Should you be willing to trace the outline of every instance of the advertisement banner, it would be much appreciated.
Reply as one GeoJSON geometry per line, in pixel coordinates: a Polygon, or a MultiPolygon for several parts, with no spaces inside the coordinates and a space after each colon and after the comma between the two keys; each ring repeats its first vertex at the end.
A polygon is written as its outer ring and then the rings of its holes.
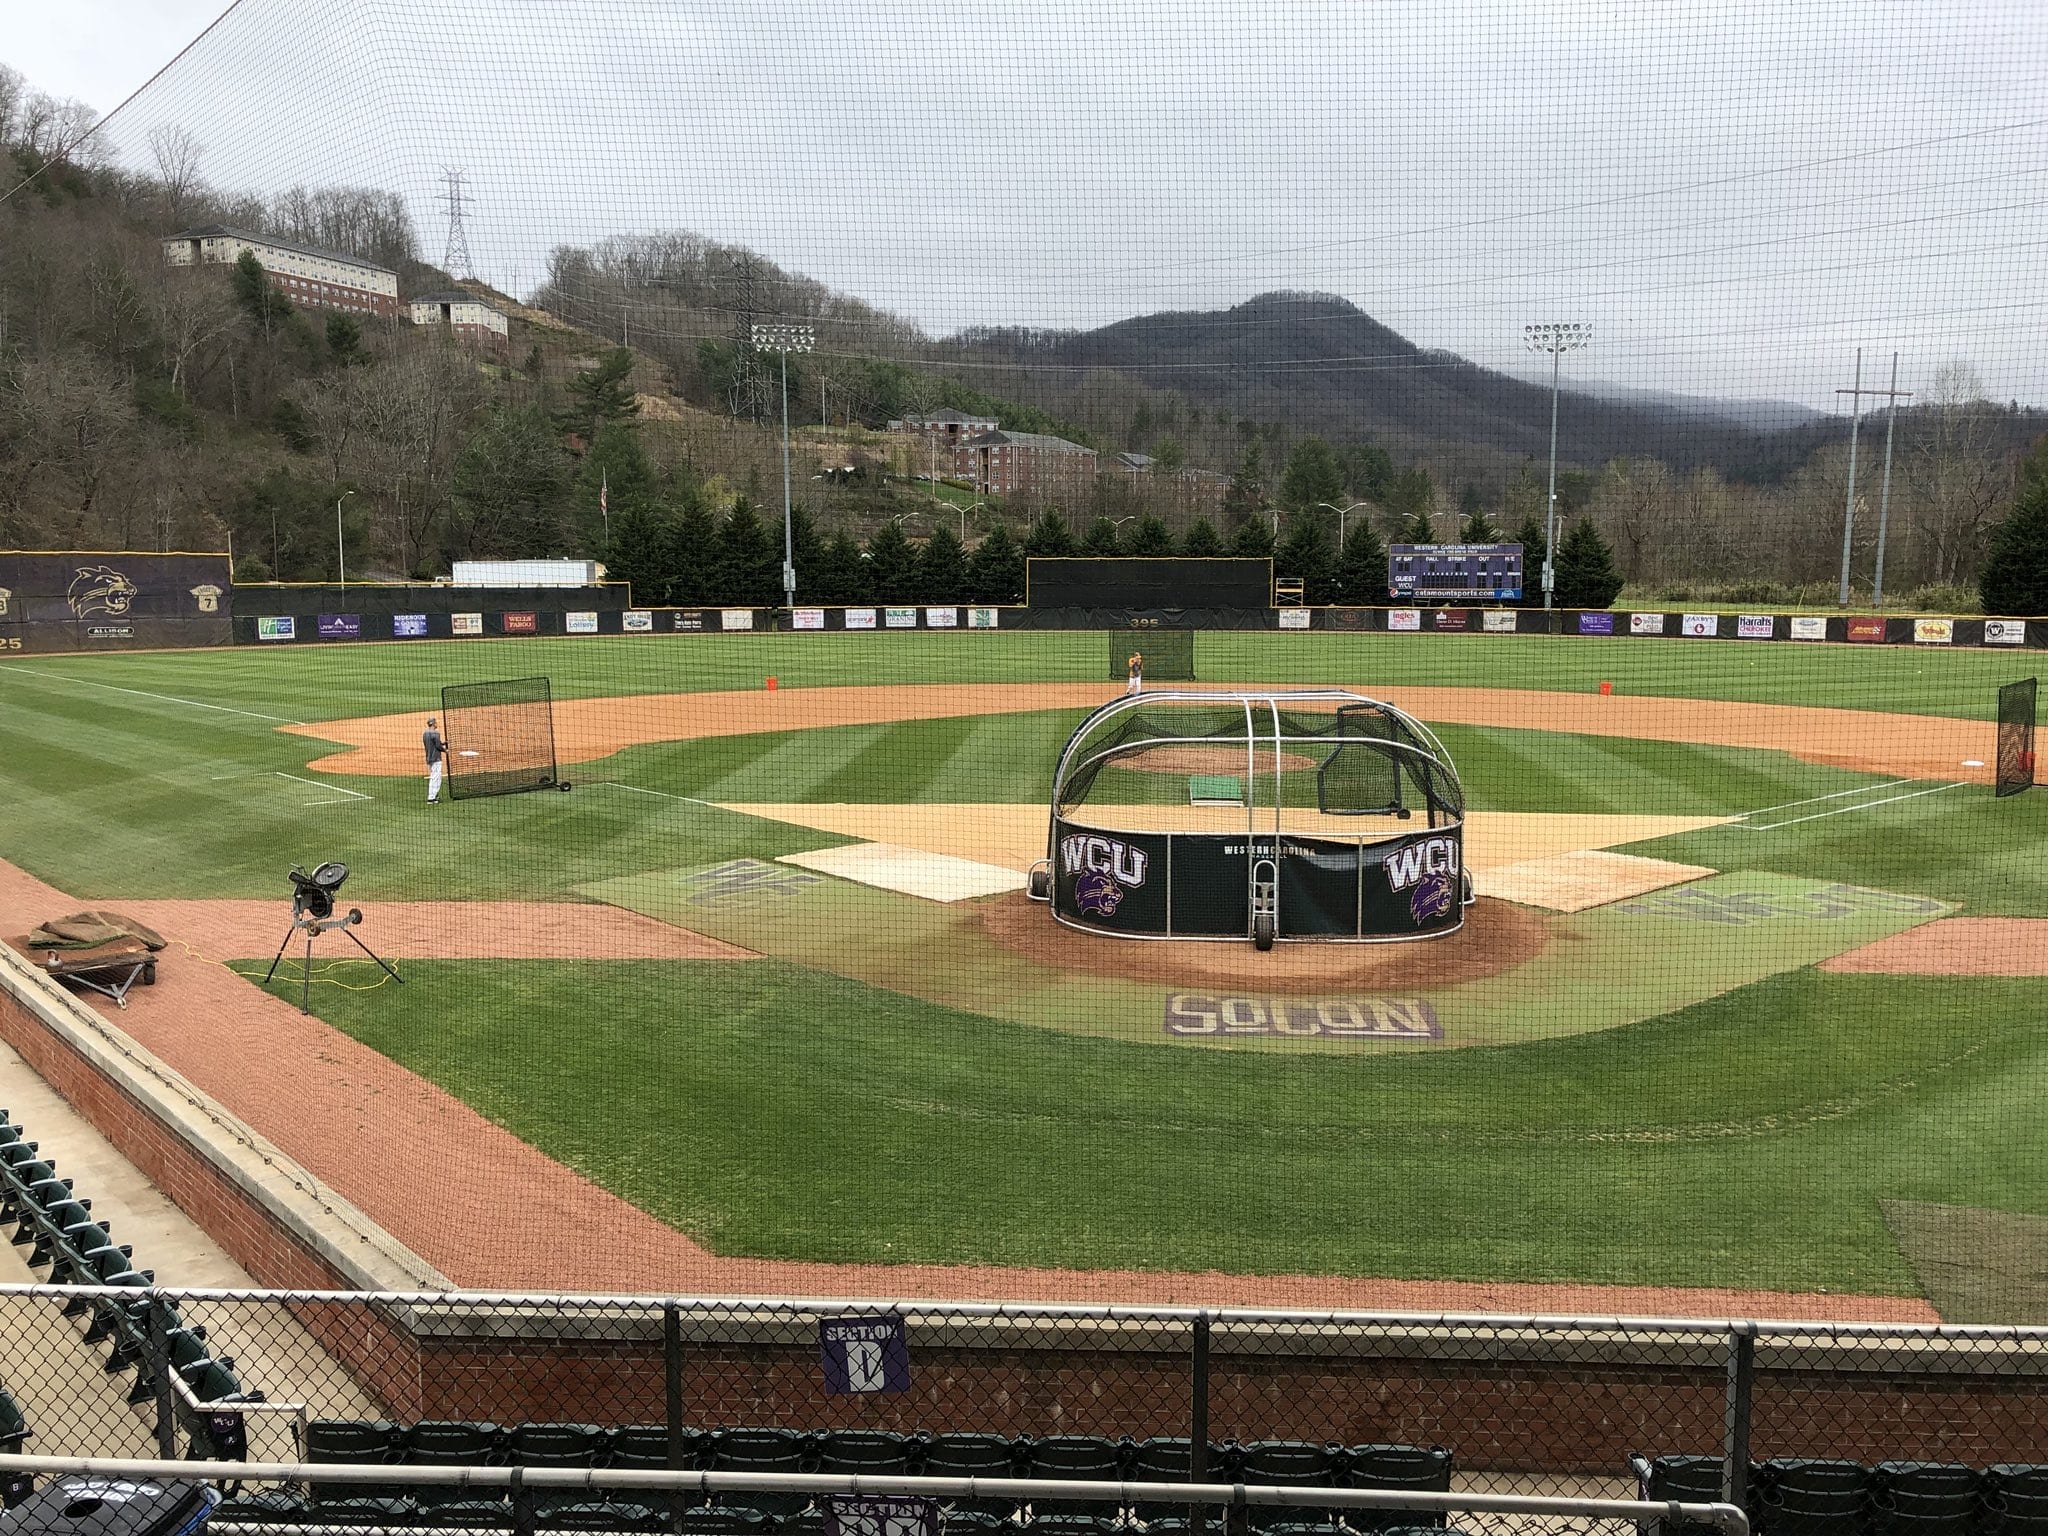
{"type": "Polygon", "coordinates": [[[622,613],[621,626],[623,633],[647,633],[653,630],[653,615],[651,611],[628,610],[622,613]]]}
{"type": "Polygon", "coordinates": [[[1826,637],[1826,618],[1821,616],[1805,615],[1790,618],[1790,639],[1797,641],[1824,641],[1826,637]]]}
{"type": "Polygon", "coordinates": [[[1665,625],[1666,615],[1661,612],[1655,613],[1630,613],[1629,618],[1629,632],[1633,635],[1661,635],[1665,633],[1665,625]]]}
{"type": "Polygon", "coordinates": [[[231,620],[223,599],[228,593],[229,573],[227,556],[113,551],[22,551],[0,550],[0,621],[8,632],[0,650],[34,652],[73,650],[83,643],[93,649],[208,646],[232,644],[231,620]]]}
{"type": "Polygon", "coordinates": [[[1942,618],[1923,618],[1914,620],[1914,644],[1948,644],[1953,641],[1954,620],[1942,618]]]}
{"type": "Polygon", "coordinates": [[[686,609],[675,611],[672,615],[672,627],[675,632],[700,632],[706,629],[706,616],[703,610],[686,609]]]}
{"type": "Polygon", "coordinates": [[[1483,630],[1489,633],[1515,633],[1517,626],[1517,616],[1514,610],[1495,609],[1485,611],[1483,618],[1483,630]]]}
{"type": "Polygon", "coordinates": [[[877,610],[870,607],[847,607],[844,616],[846,630],[874,630],[877,626],[877,610]]]}
{"type": "Polygon", "coordinates": [[[823,630],[825,626],[825,611],[821,608],[793,608],[791,612],[791,627],[795,630],[823,630]]]}
{"type": "Polygon", "coordinates": [[[426,636],[428,631],[426,614],[394,614],[392,618],[392,633],[395,638],[417,638],[426,636]]]}
{"type": "Polygon", "coordinates": [[[348,639],[361,638],[361,619],[359,614],[324,614],[317,615],[317,635],[324,639],[348,639]]]}
{"type": "Polygon", "coordinates": [[[478,611],[473,613],[454,613],[450,615],[451,633],[458,636],[467,635],[482,635],[484,631],[484,615],[478,611]]]}
{"type": "Polygon", "coordinates": [[[1421,631],[1421,611],[1412,609],[1389,609],[1387,627],[1389,631],[1421,631]]]}
{"type": "Polygon", "coordinates": [[[1773,639],[1776,623],[1772,615],[1742,614],[1738,618],[1737,632],[1738,638],[1755,639],[1773,639]]]}
{"type": "Polygon", "coordinates": [[[595,634],[599,632],[598,614],[594,611],[566,612],[564,627],[566,634],[595,634]]]}
{"type": "Polygon", "coordinates": [[[1886,622],[1882,617],[1852,616],[1846,620],[1846,640],[1857,643],[1883,643],[1886,635],[1886,622]]]}
{"type": "Polygon", "coordinates": [[[259,617],[257,621],[257,639],[268,641],[289,641],[295,639],[295,618],[291,616],[259,617]]]}
{"type": "Polygon", "coordinates": [[[1607,612],[1580,612],[1577,617],[1577,632],[1582,635],[1611,635],[1615,633],[1615,615],[1607,612]]]}
{"type": "MultiPolygon", "coordinates": [[[[1168,921],[1167,836],[1077,828],[1061,820],[1057,825],[1053,894],[1054,911],[1069,921],[1088,926],[1139,933],[1164,933],[1168,921]]],[[[1247,895],[1242,873],[1234,893],[1240,934],[1247,895]]],[[[1241,872],[1245,868],[1241,852],[1236,867],[1241,872]]],[[[1173,917],[1178,931],[1181,913],[1173,917]]],[[[1199,878],[1190,889],[1201,887],[1199,878]]]]}
{"type": "Polygon", "coordinates": [[[913,607],[887,607],[884,611],[884,624],[886,628],[894,629],[903,628],[915,628],[917,624],[917,610],[913,607]]]}
{"type": "Polygon", "coordinates": [[[1361,850],[1360,858],[1379,865],[1379,870],[1365,869],[1358,905],[1360,920],[1365,932],[1386,934],[1425,933],[1457,928],[1462,922],[1462,834],[1456,829],[1423,833],[1395,842],[1383,842],[1361,850]]]}
{"type": "Polygon", "coordinates": [[[1326,627],[1333,630],[1354,631],[1368,630],[1371,626],[1369,610],[1352,607],[1326,609],[1326,627]]]}
{"type": "Polygon", "coordinates": [[[501,617],[502,632],[506,634],[538,634],[538,621],[537,614],[533,612],[505,612],[501,617]]]}
{"type": "Polygon", "coordinates": [[[1985,644],[2019,646],[2025,643],[2026,621],[2013,619],[1986,619],[1984,630],[1985,644]]]}
{"type": "Polygon", "coordinates": [[[1470,627],[1470,610],[1462,609],[1440,609],[1434,611],[1432,615],[1433,628],[1440,632],[1466,632],[1470,627]]]}
{"type": "Polygon", "coordinates": [[[722,630],[728,632],[751,631],[754,627],[754,612],[750,609],[721,609],[720,621],[722,630]]]}
{"type": "Polygon", "coordinates": [[[1716,637],[1719,633],[1719,614],[1696,614],[1688,613],[1681,616],[1681,632],[1688,637],[1716,637]]]}
{"type": "Polygon", "coordinates": [[[999,609],[992,607],[973,607],[968,610],[969,616],[968,627],[972,629],[995,629],[999,627],[999,609]]]}
{"type": "Polygon", "coordinates": [[[1278,627],[1283,630],[1305,630],[1311,628],[1311,612],[1305,608],[1286,608],[1278,611],[1278,627]]]}
{"type": "Polygon", "coordinates": [[[927,628],[946,629],[957,628],[959,612],[957,608],[947,607],[932,607],[925,610],[927,628]]]}

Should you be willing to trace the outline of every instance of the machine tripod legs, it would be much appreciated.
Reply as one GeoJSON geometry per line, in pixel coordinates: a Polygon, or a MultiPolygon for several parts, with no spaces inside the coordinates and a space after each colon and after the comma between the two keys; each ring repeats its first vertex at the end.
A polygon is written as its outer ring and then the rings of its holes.
{"type": "Polygon", "coordinates": [[[362,915],[359,908],[351,908],[346,915],[320,920],[296,917],[282,940],[263,981],[268,984],[273,977],[294,934],[303,932],[305,939],[305,951],[302,969],[302,1013],[310,1013],[310,976],[314,938],[322,933],[336,928],[393,980],[403,985],[403,977],[350,930],[352,926],[361,922],[362,915]]]}

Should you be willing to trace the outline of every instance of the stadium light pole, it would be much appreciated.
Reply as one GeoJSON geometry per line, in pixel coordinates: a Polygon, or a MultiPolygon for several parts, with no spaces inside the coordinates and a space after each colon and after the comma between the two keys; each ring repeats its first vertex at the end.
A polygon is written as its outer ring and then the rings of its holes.
{"type": "Polygon", "coordinates": [[[1340,536],[1338,554],[1342,554],[1345,541],[1345,520],[1349,512],[1356,510],[1362,507],[1368,507],[1370,503],[1363,501],[1355,501],[1342,507],[1326,502],[1318,503],[1318,508],[1331,510],[1336,513],[1339,519],[1340,536]]]}
{"type": "Polygon", "coordinates": [[[779,353],[781,370],[785,555],[783,566],[785,608],[793,609],[796,590],[796,573],[793,561],[791,473],[790,468],[787,357],[791,352],[810,353],[814,344],[814,331],[810,326],[756,323],[752,328],[751,341],[756,348],[775,350],[779,353]]]}
{"type": "Polygon", "coordinates": [[[342,508],[346,500],[355,495],[354,490],[346,490],[336,501],[337,548],[339,585],[344,588],[346,584],[345,563],[345,550],[343,539],[342,508]]]}
{"type": "Polygon", "coordinates": [[[1587,322],[1549,322],[1524,325],[1525,346],[1531,351],[1548,353],[1552,359],[1552,405],[1550,435],[1549,473],[1545,527],[1546,546],[1541,575],[1545,610],[1552,608],[1555,581],[1557,444],[1560,363],[1563,352],[1583,348],[1590,342],[1592,326],[1587,322]]]}

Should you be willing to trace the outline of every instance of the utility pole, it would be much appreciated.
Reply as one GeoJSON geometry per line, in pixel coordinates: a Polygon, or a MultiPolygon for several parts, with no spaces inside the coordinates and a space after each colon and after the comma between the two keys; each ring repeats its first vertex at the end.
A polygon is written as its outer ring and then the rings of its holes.
{"type": "Polygon", "coordinates": [[[1856,350],[1854,385],[1850,390],[1837,389],[1836,394],[1849,394],[1852,398],[1852,421],[1849,451],[1843,540],[1838,595],[1838,607],[1846,609],[1849,605],[1858,441],[1858,431],[1860,424],[1860,400],[1863,393],[1860,386],[1862,348],[1856,350]]]}
{"type": "Polygon", "coordinates": [[[793,561],[791,472],[790,467],[787,362],[789,352],[809,353],[814,345],[814,332],[810,326],[756,323],[750,328],[749,339],[754,348],[776,350],[780,356],[781,368],[785,556],[783,567],[785,607],[793,609],[796,590],[796,573],[793,561]]]}
{"type": "Polygon", "coordinates": [[[1897,390],[1898,356],[1896,350],[1892,355],[1891,386],[1885,393],[1888,398],[1886,426],[1885,459],[1881,495],[1879,528],[1875,562],[1873,606],[1881,609],[1883,604],[1883,589],[1896,407],[1898,398],[1912,398],[1912,393],[1897,390]]]}
{"type": "Polygon", "coordinates": [[[1555,582],[1557,446],[1560,361],[1563,352],[1582,348],[1591,342],[1591,324],[1584,322],[1552,322],[1524,325],[1525,345],[1530,351],[1550,353],[1553,363],[1551,429],[1544,560],[1541,575],[1545,610],[1553,607],[1555,582]]]}

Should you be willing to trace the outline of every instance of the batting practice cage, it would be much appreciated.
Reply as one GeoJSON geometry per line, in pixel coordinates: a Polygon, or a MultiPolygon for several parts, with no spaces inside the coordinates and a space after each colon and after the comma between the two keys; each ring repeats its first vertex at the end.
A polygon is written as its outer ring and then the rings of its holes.
{"type": "Polygon", "coordinates": [[[1047,855],[1031,872],[1031,891],[1062,925],[1125,938],[1247,940],[1263,951],[1279,940],[1382,942],[1441,937],[1459,930],[1473,892],[1462,865],[1463,794],[1448,752],[1423,723],[1390,705],[1340,689],[1280,693],[1150,692],[1115,700],[1087,717],[1067,742],[1053,774],[1047,855]]]}
{"type": "Polygon", "coordinates": [[[443,686],[441,728],[447,752],[449,795],[458,800],[567,787],[558,778],[550,678],[543,676],[443,686]]]}
{"type": "Polygon", "coordinates": [[[820,1478],[968,1478],[901,1536],[1468,1536],[1715,1536],[1700,1513],[1617,1513],[1603,1532],[1375,1497],[1732,1493],[1764,1536],[2048,1536],[2048,794],[2036,794],[2040,657],[2048,657],[2048,0],[1387,0],[974,0],[211,0],[77,0],[0,30],[0,1108],[0,1210],[21,1242],[0,1287],[0,1505],[13,1394],[36,1450],[182,1454],[240,1428],[323,1476],[220,1511],[217,1536],[438,1525],[660,1536],[823,1536],[820,1478]],[[238,1269],[257,1283],[364,1295],[271,1304],[193,1296],[238,1269]],[[1122,1483],[1160,1478],[1234,1503],[1142,1511],[1122,1483]],[[1269,1488],[1363,1499],[1277,1532],[1269,1488]],[[410,1479],[478,1459],[458,1499],[410,1479]],[[96,1276],[113,1295],[13,1293],[96,1276]]]}

